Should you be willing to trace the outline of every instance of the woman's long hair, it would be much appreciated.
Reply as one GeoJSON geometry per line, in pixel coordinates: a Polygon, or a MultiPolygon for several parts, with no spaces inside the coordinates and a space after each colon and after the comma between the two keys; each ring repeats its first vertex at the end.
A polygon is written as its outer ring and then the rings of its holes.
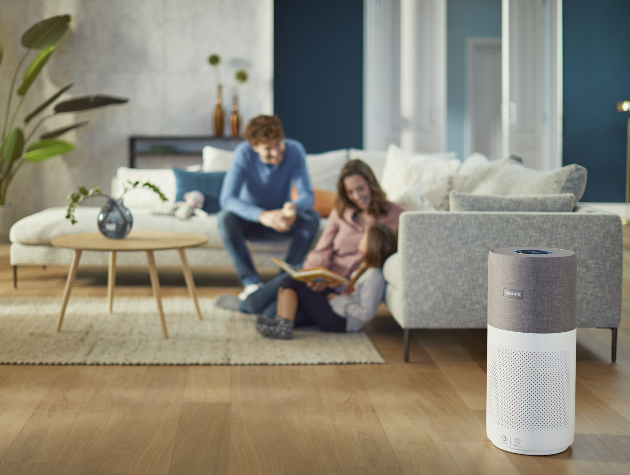
{"type": "Polygon", "coordinates": [[[383,266],[388,257],[397,252],[397,233],[389,227],[381,223],[375,222],[367,229],[367,251],[362,260],[357,272],[352,278],[350,284],[352,288],[360,276],[368,269],[372,267],[379,268],[383,266]]]}
{"type": "Polygon", "coordinates": [[[385,194],[370,167],[364,162],[358,159],[352,159],[345,164],[339,176],[337,183],[337,187],[338,193],[335,202],[335,208],[342,219],[345,211],[348,207],[358,211],[357,207],[348,197],[345,188],[344,179],[353,175],[358,175],[365,179],[371,191],[371,202],[368,208],[368,213],[374,217],[378,217],[387,214],[388,202],[385,194]]]}

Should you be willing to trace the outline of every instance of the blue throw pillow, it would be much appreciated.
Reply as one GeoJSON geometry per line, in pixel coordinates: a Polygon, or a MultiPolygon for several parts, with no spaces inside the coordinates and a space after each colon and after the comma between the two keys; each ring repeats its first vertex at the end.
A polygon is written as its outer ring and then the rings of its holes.
{"type": "Polygon", "coordinates": [[[184,194],[190,191],[196,190],[202,193],[205,199],[203,208],[202,209],[208,213],[214,214],[221,210],[219,201],[221,190],[226,172],[191,172],[181,169],[173,167],[172,169],[176,180],[176,193],[175,202],[184,201],[184,194]]]}

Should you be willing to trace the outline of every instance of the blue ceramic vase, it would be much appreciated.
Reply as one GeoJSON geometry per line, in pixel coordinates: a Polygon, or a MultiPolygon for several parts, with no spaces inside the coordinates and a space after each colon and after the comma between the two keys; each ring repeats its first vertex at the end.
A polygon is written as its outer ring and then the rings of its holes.
{"type": "Polygon", "coordinates": [[[126,237],[129,233],[133,224],[133,219],[129,210],[123,206],[122,199],[116,200],[110,198],[102,209],[98,217],[98,230],[106,237],[112,239],[121,239],[126,237]]]}

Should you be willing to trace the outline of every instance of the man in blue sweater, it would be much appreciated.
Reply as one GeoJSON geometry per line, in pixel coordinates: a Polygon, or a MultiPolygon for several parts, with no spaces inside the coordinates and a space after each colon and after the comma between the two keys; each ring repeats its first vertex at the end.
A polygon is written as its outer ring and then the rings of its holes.
{"type": "Polygon", "coordinates": [[[261,115],[250,120],[245,131],[246,141],[236,148],[233,161],[224,181],[220,197],[221,211],[217,218],[220,235],[234,263],[244,289],[239,296],[242,301],[262,284],[245,241],[272,240],[292,240],[286,260],[290,265],[298,265],[302,263],[316,236],[319,225],[319,214],[312,209],[314,198],[306,165],[305,150],[300,142],[285,138],[281,121],[278,117],[261,115]],[[298,197],[295,203],[291,201],[291,185],[296,186],[298,197]]]}

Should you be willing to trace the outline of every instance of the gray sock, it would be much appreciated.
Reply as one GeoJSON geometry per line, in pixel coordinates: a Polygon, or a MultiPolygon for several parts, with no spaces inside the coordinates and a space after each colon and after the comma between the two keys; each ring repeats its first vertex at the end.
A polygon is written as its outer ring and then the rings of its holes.
{"type": "Polygon", "coordinates": [[[214,305],[218,308],[226,309],[235,311],[239,311],[239,308],[241,303],[240,299],[236,296],[229,294],[222,294],[216,298],[214,305]]]}

